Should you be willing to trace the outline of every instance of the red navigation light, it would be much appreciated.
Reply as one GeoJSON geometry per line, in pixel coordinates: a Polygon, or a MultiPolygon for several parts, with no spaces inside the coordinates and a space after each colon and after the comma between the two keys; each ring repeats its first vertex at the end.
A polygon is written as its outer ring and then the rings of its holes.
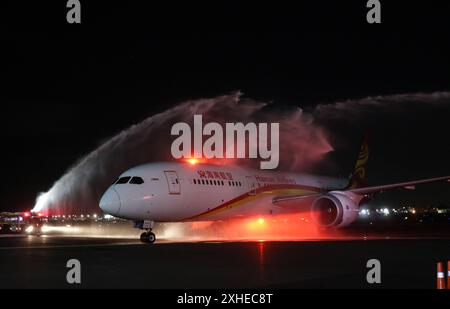
{"type": "Polygon", "coordinates": [[[191,158],[187,160],[189,164],[194,165],[198,163],[198,160],[194,158],[191,158]]]}
{"type": "Polygon", "coordinates": [[[23,215],[25,217],[30,217],[31,216],[30,212],[24,212],[23,215]]]}
{"type": "Polygon", "coordinates": [[[39,212],[37,215],[39,217],[43,217],[44,215],[43,214],[39,212]]]}

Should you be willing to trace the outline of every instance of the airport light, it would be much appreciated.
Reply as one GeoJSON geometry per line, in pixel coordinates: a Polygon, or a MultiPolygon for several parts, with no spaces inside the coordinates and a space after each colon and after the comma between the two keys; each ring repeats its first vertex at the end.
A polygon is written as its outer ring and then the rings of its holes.
{"type": "Polygon", "coordinates": [[[34,228],[35,227],[31,225],[29,226],[25,229],[26,234],[27,233],[29,233],[33,232],[34,228]]]}
{"type": "Polygon", "coordinates": [[[359,213],[361,216],[368,216],[370,215],[370,211],[367,209],[361,209],[359,213]]]}

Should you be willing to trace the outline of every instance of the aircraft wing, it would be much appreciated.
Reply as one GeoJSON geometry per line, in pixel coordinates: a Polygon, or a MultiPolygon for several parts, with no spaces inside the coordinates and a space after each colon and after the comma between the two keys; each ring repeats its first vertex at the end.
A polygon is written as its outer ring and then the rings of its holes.
{"type": "Polygon", "coordinates": [[[408,182],[404,182],[393,184],[374,186],[364,187],[346,190],[343,192],[350,192],[361,195],[365,195],[377,193],[386,191],[399,188],[411,189],[415,189],[416,184],[417,185],[431,183],[435,182],[444,181],[450,182],[450,176],[441,177],[412,181],[408,182]]]}
{"type": "Polygon", "coordinates": [[[317,197],[321,196],[321,194],[313,194],[309,195],[296,195],[282,196],[278,196],[273,198],[272,203],[275,204],[285,202],[295,201],[298,202],[306,202],[306,203],[314,201],[317,197]]]}
{"type": "MultiPolygon", "coordinates": [[[[334,190],[336,191],[345,192],[349,192],[360,195],[369,195],[384,192],[390,190],[401,188],[409,189],[410,190],[415,189],[415,186],[418,185],[436,182],[443,182],[445,181],[450,182],[450,176],[441,177],[426,179],[398,183],[385,185],[363,187],[359,188],[352,189],[334,190]]],[[[283,202],[296,201],[296,202],[305,201],[311,201],[323,194],[318,193],[308,195],[302,195],[280,196],[273,198],[273,203],[275,204],[283,202]]]]}

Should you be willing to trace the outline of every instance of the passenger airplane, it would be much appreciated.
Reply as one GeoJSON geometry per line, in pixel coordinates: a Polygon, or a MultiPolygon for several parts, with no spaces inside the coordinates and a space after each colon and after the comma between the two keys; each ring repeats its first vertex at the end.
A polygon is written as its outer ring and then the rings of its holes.
{"type": "Polygon", "coordinates": [[[327,228],[349,226],[357,217],[362,201],[370,198],[376,193],[398,188],[414,189],[415,185],[441,181],[450,181],[450,176],[370,187],[365,185],[367,164],[369,153],[367,138],[362,145],[354,171],[349,181],[335,178],[261,170],[256,170],[233,166],[219,166],[206,164],[186,163],[151,163],[132,168],[123,173],[115,183],[105,192],[100,201],[100,208],[105,212],[116,217],[133,220],[136,227],[146,231],[140,237],[142,242],[153,243],[156,238],[152,230],[154,222],[183,222],[224,220],[234,218],[308,212],[319,226],[327,228]]]}

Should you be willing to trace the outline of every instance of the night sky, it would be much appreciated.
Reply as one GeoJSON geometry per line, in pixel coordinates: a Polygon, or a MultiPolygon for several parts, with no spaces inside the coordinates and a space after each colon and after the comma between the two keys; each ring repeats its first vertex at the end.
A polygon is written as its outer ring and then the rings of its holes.
{"type": "MultiPolygon", "coordinates": [[[[274,102],[278,109],[298,106],[310,111],[317,104],[381,95],[424,92],[450,91],[450,5],[449,1],[430,4],[395,1],[397,6],[382,0],[382,25],[370,25],[365,22],[366,1],[313,1],[317,4],[282,4],[253,2],[245,5],[238,1],[197,2],[191,5],[168,1],[164,5],[114,4],[104,1],[82,1],[82,25],[68,25],[65,21],[65,0],[59,4],[36,1],[32,4],[9,6],[5,14],[2,48],[6,53],[3,57],[2,117],[0,128],[3,181],[0,197],[0,210],[24,210],[32,207],[37,193],[48,190],[61,175],[81,157],[121,130],[187,99],[219,96],[240,89],[247,98],[274,102]]],[[[375,184],[446,175],[450,175],[450,147],[448,141],[450,109],[448,100],[444,107],[405,108],[392,114],[375,113],[373,118],[337,128],[330,125],[330,130],[341,130],[340,138],[332,158],[339,164],[332,172],[343,176],[350,173],[363,133],[368,130],[372,131],[369,182],[375,184]]],[[[419,200],[428,203],[450,201],[449,186],[437,185],[401,195],[387,194],[385,200],[419,200]]]]}

